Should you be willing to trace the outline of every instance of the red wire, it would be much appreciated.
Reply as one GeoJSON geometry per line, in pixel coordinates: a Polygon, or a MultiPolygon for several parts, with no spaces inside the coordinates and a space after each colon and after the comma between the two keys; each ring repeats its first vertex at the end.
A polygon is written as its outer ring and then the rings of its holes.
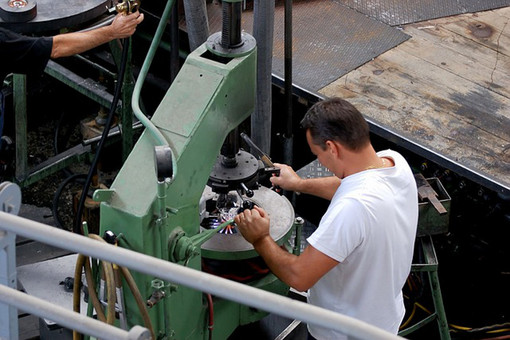
{"type": "Polygon", "coordinates": [[[212,339],[212,335],[214,323],[214,313],[213,302],[211,294],[207,294],[208,307],[209,313],[209,323],[208,327],[209,331],[209,338],[210,340],[212,339]]]}

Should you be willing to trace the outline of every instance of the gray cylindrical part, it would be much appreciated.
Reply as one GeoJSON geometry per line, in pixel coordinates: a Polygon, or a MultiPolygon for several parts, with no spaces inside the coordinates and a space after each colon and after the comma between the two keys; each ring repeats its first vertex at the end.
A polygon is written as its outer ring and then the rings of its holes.
{"type": "Polygon", "coordinates": [[[208,19],[205,0],[187,0],[183,1],[185,13],[186,24],[190,49],[192,51],[194,50],[206,41],[209,36],[209,30],[208,19]]]}
{"type": "Polygon", "coordinates": [[[254,37],[257,42],[257,82],[256,105],[254,113],[251,118],[251,138],[256,145],[263,151],[270,155],[271,143],[272,106],[272,92],[271,88],[272,84],[272,58],[273,50],[274,22],[275,0],[254,0],[254,14],[253,27],[254,37]]]}

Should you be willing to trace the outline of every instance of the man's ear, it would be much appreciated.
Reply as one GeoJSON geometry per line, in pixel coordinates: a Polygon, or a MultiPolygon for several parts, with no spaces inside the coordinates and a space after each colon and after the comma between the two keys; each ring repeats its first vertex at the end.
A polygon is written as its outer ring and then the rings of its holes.
{"type": "Polygon", "coordinates": [[[342,158],[344,155],[344,151],[345,151],[342,145],[339,143],[335,141],[327,140],[325,144],[326,144],[327,150],[336,158],[342,158]]]}

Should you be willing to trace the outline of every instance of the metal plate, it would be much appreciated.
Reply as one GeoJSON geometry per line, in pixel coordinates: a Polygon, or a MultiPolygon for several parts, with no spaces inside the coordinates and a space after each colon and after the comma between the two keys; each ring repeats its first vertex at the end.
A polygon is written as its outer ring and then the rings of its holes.
{"type": "Polygon", "coordinates": [[[315,159],[315,160],[295,172],[301,177],[304,178],[314,178],[323,177],[334,176],[334,174],[327,168],[321,164],[318,160],[319,159],[315,159]]]}
{"type": "MultiPolygon", "coordinates": [[[[293,1],[293,60],[293,83],[303,88],[316,92],[348,72],[353,70],[406,40],[410,37],[398,30],[348,8],[334,1],[317,0],[309,1],[293,1]]],[[[284,78],[284,9],[282,5],[275,8],[273,58],[272,71],[277,76],[284,78]]],[[[250,33],[253,29],[253,13],[243,13],[243,28],[250,33]]]]}
{"type": "MultiPolygon", "coordinates": [[[[265,187],[259,189],[254,191],[254,196],[249,199],[265,210],[270,215],[270,236],[277,242],[289,235],[294,222],[294,211],[292,206],[286,198],[265,187]]],[[[218,233],[202,245],[202,253],[203,257],[217,259],[240,259],[258,256],[254,250],[253,246],[244,239],[240,232],[233,234],[222,234],[218,233]]],[[[207,185],[202,196],[203,201],[212,198],[215,195],[207,185]]]]}
{"type": "MultiPolygon", "coordinates": [[[[107,9],[112,7],[112,1],[98,0],[86,0],[88,1],[68,0],[57,1],[51,0],[37,0],[37,16],[31,21],[23,23],[10,23],[0,19],[0,26],[7,28],[19,33],[30,33],[57,30],[66,27],[73,27],[94,19],[106,13],[107,9]]],[[[9,0],[0,0],[0,1],[5,2],[9,0]]]]}
{"type": "Polygon", "coordinates": [[[448,16],[494,9],[502,7],[510,6],[510,0],[419,0],[421,1],[412,0],[333,0],[338,3],[346,5],[351,8],[390,25],[399,25],[448,16]]]}

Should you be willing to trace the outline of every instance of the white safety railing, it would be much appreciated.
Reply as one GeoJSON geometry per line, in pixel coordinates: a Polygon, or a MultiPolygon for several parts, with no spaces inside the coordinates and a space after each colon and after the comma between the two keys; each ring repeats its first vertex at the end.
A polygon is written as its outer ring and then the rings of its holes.
{"type": "Polygon", "coordinates": [[[150,332],[145,328],[136,325],[129,331],[127,331],[100,321],[69,310],[46,301],[29,295],[12,288],[0,284],[0,301],[18,308],[28,313],[53,321],[60,325],[79,332],[103,339],[118,339],[135,340],[150,339],[150,332]]]}
{"type": "MultiPolygon", "coordinates": [[[[356,319],[296,300],[212,275],[153,257],[93,240],[89,238],[58,229],[13,215],[0,212],[0,229],[9,232],[61,248],[121,265],[139,272],[156,277],[169,282],[180,284],[236,302],[293,319],[339,331],[345,334],[359,339],[374,340],[397,340],[403,338],[356,319]]],[[[0,301],[8,304],[17,305],[17,298],[6,298],[0,291],[0,301]]],[[[33,310],[33,315],[38,315],[37,310],[33,310]]],[[[50,316],[44,316],[51,320],[50,316]]]]}

